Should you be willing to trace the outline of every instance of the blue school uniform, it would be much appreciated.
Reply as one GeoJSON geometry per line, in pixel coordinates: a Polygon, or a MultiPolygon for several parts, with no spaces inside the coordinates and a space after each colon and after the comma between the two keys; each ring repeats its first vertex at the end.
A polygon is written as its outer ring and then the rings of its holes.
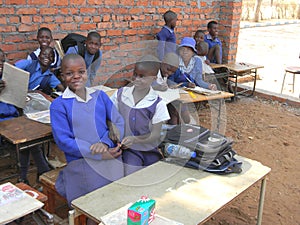
{"type": "Polygon", "coordinates": [[[101,154],[92,154],[90,150],[90,146],[98,142],[105,143],[110,148],[117,146],[109,139],[109,131],[106,120],[111,120],[119,130],[122,138],[123,137],[124,121],[107,95],[102,91],[97,91],[87,88],[86,102],[77,96],[67,87],[64,93],[53,101],[50,107],[50,113],[53,136],[55,141],[58,146],[64,153],[68,164],[59,175],[59,177],[56,182],[56,186],[57,190],[62,196],[66,197],[69,203],[74,199],[90,192],[124,176],[124,170],[121,157],[109,160],[102,160],[101,154]]]}
{"type": "MultiPolygon", "coordinates": [[[[99,50],[99,58],[97,58],[93,63],[93,59],[95,55],[92,55],[87,52],[87,50],[85,50],[84,60],[85,60],[87,71],[88,76],[88,80],[86,84],[87,87],[90,87],[93,83],[93,81],[96,75],[97,71],[100,67],[102,58],[102,52],[103,51],[99,50]]],[[[73,46],[75,47],[69,47],[66,53],[66,55],[69,54],[78,54],[78,46],[73,46]]]]}
{"type": "MultiPolygon", "coordinates": [[[[120,112],[125,120],[125,136],[135,136],[146,135],[151,133],[152,124],[157,123],[168,120],[170,118],[165,104],[157,94],[151,89],[148,95],[137,104],[141,104],[138,106],[132,107],[126,102],[124,102],[124,98],[128,101],[133,101],[129,100],[132,96],[133,87],[128,88],[126,87],[118,90],[116,99],[119,112],[120,112]]],[[[123,158],[125,173],[126,176],[146,166],[148,166],[160,160],[162,156],[161,155],[158,150],[158,146],[160,143],[160,139],[151,143],[139,144],[133,144],[130,148],[123,151],[123,158]]]]}
{"type": "Polygon", "coordinates": [[[162,60],[165,54],[171,52],[175,52],[176,50],[176,36],[174,30],[165,25],[166,26],[163,26],[161,30],[156,36],[157,40],[159,40],[158,47],[157,52],[158,50],[158,56],[160,60],[162,60]]]}
{"type": "MultiPolygon", "coordinates": [[[[61,61],[60,57],[57,51],[55,50],[57,49],[53,49],[54,51],[54,62],[52,63],[50,67],[52,68],[56,68],[60,67],[61,61]]],[[[38,57],[41,51],[41,49],[39,48],[37,49],[33,52],[32,52],[28,55],[27,60],[38,60],[38,57]]]]}
{"type": "Polygon", "coordinates": [[[0,103],[0,121],[2,121],[6,120],[16,117],[20,116],[19,115],[18,110],[12,105],[7,103],[1,102],[0,103]]]}
{"type": "Polygon", "coordinates": [[[49,76],[48,84],[47,85],[52,88],[55,88],[61,83],[57,78],[50,70],[50,68],[48,68],[43,74],[40,65],[38,61],[26,60],[21,60],[17,62],[16,61],[15,66],[26,71],[30,73],[28,89],[31,90],[36,88],[41,84],[44,77],[49,76]]]}
{"type": "MultiPolygon", "coordinates": [[[[219,45],[220,47],[220,54],[221,64],[222,62],[222,43],[219,38],[212,39],[211,35],[210,34],[207,34],[204,36],[204,40],[207,44],[208,42],[209,49],[216,45],[219,45]]],[[[217,63],[216,60],[217,59],[214,59],[210,62],[213,63],[217,63]]]]}

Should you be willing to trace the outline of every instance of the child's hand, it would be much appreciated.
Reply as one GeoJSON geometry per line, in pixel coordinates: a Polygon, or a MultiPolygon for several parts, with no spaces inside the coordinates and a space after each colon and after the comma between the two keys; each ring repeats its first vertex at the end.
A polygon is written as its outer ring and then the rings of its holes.
{"type": "Polygon", "coordinates": [[[135,138],[137,137],[131,136],[127,136],[129,137],[125,137],[122,141],[121,143],[121,147],[122,149],[126,149],[128,148],[133,144],[135,143],[137,139],[135,138]]]}
{"type": "Polygon", "coordinates": [[[207,58],[204,62],[208,65],[210,65],[210,62],[207,58]]]}
{"type": "Polygon", "coordinates": [[[5,87],[5,82],[2,80],[0,80],[0,94],[5,87]]]}
{"type": "Polygon", "coordinates": [[[193,83],[189,82],[188,85],[189,88],[195,88],[196,87],[195,83],[193,83]]]}
{"type": "Polygon", "coordinates": [[[115,143],[119,143],[120,141],[120,134],[119,130],[111,121],[107,120],[107,124],[109,129],[109,138],[115,143]]]}
{"type": "Polygon", "coordinates": [[[162,91],[166,91],[168,89],[168,85],[164,83],[164,84],[154,86],[153,89],[155,90],[162,91]]]}
{"type": "Polygon", "coordinates": [[[109,148],[107,152],[106,150],[103,154],[102,152],[102,159],[111,159],[119,157],[122,153],[121,149],[120,151],[120,146],[122,145],[118,144],[115,148],[109,148]]]}
{"type": "Polygon", "coordinates": [[[217,90],[217,86],[214,84],[210,84],[209,87],[210,90],[212,90],[216,91],[217,90]]]}
{"type": "Polygon", "coordinates": [[[106,144],[99,142],[97,143],[96,143],[92,145],[91,145],[90,149],[92,154],[101,154],[107,151],[108,151],[108,146],[106,144]]]}

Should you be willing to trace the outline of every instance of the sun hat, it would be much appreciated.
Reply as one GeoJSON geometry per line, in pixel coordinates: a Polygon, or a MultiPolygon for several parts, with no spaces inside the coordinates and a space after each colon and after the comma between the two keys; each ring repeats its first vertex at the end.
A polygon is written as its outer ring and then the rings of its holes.
{"type": "Polygon", "coordinates": [[[182,47],[188,47],[192,48],[195,53],[197,53],[197,51],[195,47],[196,43],[196,42],[193,38],[189,37],[184,37],[181,41],[180,46],[179,44],[179,48],[182,47]]]}

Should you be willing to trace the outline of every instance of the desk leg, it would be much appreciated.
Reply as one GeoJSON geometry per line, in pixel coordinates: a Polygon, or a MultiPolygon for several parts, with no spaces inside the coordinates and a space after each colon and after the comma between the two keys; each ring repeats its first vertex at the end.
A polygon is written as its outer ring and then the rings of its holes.
{"type": "Polygon", "coordinates": [[[266,178],[265,176],[263,180],[262,178],[261,184],[260,197],[259,201],[258,214],[257,221],[257,225],[261,225],[262,219],[263,210],[264,200],[265,194],[266,182],[266,178]]]}
{"type": "Polygon", "coordinates": [[[255,69],[253,73],[254,73],[254,83],[253,87],[252,92],[249,96],[249,97],[254,95],[255,90],[256,86],[257,74],[257,69],[255,69]]]}

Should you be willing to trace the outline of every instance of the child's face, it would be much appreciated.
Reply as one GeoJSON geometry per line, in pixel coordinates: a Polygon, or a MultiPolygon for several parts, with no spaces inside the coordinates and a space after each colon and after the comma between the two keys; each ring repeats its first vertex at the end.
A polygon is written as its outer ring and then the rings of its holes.
{"type": "Polygon", "coordinates": [[[204,41],[204,33],[200,32],[197,32],[194,36],[194,38],[197,44],[201,42],[202,41],[204,41]]]}
{"type": "Polygon", "coordinates": [[[136,89],[142,89],[149,88],[154,80],[156,79],[158,71],[146,69],[143,65],[139,64],[141,65],[136,65],[133,74],[133,83],[136,89]]]}
{"type": "Polygon", "coordinates": [[[4,63],[5,61],[5,57],[3,53],[1,51],[0,53],[0,76],[2,76],[4,63]]]}
{"type": "Polygon", "coordinates": [[[90,37],[90,38],[86,40],[86,48],[89,54],[93,55],[96,54],[100,47],[101,46],[100,39],[96,37],[90,37]]]}
{"type": "Polygon", "coordinates": [[[39,61],[41,65],[47,68],[50,67],[51,63],[55,62],[54,61],[54,53],[52,48],[47,48],[45,49],[41,49],[41,51],[38,57],[39,61]]]}
{"type": "Polygon", "coordinates": [[[51,41],[52,43],[52,38],[51,33],[50,33],[47,31],[41,31],[37,37],[38,41],[39,44],[41,49],[45,48],[46,47],[50,46],[51,41]]]}
{"type": "Polygon", "coordinates": [[[180,47],[179,50],[179,54],[183,60],[185,62],[189,62],[193,55],[195,54],[193,50],[191,49],[193,48],[182,46],[184,47],[180,47]]]}
{"type": "Polygon", "coordinates": [[[218,24],[212,24],[212,27],[208,29],[209,34],[213,37],[217,37],[218,35],[218,24]]]}
{"type": "Polygon", "coordinates": [[[177,20],[177,17],[173,18],[170,22],[170,26],[173,30],[176,26],[177,20]]]}
{"type": "Polygon", "coordinates": [[[81,58],[72,58],[65,62],[62,66],[62,71],[63,79],[65,83],[66,86],[75,93],[80,90],[84,89],[86,84],[87,78],[86,66],[84,60],[81,58]]]}
{"type": "Polygon", "coordinates": [[[161,70],[163,77],[168,77],[175,73],[177,69],[177,67],[170,65],[166,63],[162,63],[161,66],[161,70]]]}

